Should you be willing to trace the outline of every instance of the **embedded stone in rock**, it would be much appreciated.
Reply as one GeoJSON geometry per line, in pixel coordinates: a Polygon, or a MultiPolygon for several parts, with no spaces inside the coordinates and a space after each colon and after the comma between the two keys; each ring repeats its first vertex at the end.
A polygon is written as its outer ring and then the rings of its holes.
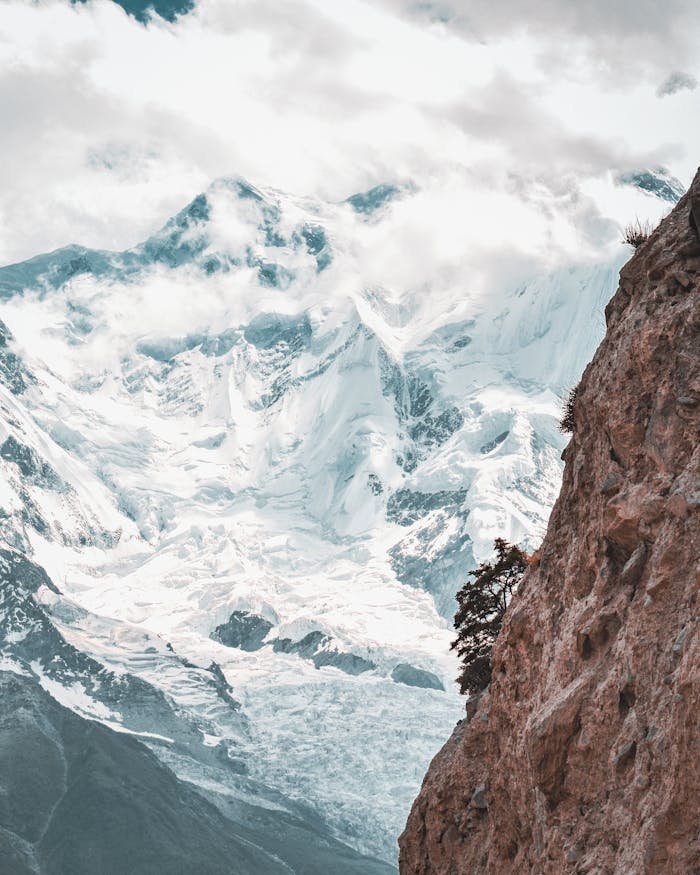
{"type": "Polygon", "coordinates": [[[688,633],[688,627],[684,627],[679,633],[674,643],[672,650],[673,654],[677,657],[682,653],[683,647],[685,641],[688,633]]]}
{"type": "Polygon", "coordinates": [[[601,484],[600,489],[601,494],[606,495],[612,494],[619,490],[623,481],[619,474],[611,473],[605,478],[601,484]]]}
{"type": "Polygon", "coordinates": [[[624,497],[618,496],[609,502],[604,510],[605,528],[605,535],[611,542],[624,550],[632,551],[637,544],[638,538],[639,515],[637,508],[625,503],[624,497]]]}
{"type": "Polygon", "coordinates": [[[624,566],[621,573],[620,578],[622,584],[628,586],[636,587],[643,573],[647,558],[647,548],[645,543],[641,542],[632,554],[624,566]]]}
{"type": "Polygon", "coordinates": [[[486,798],[486,786],[482,783],[474,792],[472,795],[471,802],[472,808],[476,808],[481,811],[485,811],[489,807],[486,798]]]}
{"type": "Polygon", "coordinates": [[[392,680],[406,685],[444,691],[444,686],[440,680],[434,673],[418,668],[407,663],[401,663],[396,665],[391,674],[392,680]]]}

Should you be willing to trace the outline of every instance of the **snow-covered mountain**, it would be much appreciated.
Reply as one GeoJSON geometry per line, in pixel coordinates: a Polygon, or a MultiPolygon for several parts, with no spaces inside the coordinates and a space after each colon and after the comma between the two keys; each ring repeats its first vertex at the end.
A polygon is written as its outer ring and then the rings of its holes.
{"type": "Polygon", "coordinates": [[[496,535],[536,547],[559,487],[564,438],[557,429],[562,397],[575,383],[604,332],[604,311],[626,251],[601,264],[582,264],[514,284],[497,295],[469,291],[447,301],[438,289],[389,288],[363,264],[388,212],[415,194],[410,185],[383,185],[336,205],[291,198],[232,177],[215,183],[143,244],[118,254],[73,246],[0,269],[0,490],[3,588],[1,668],[35,679],[61,706],[146,744],[164,765],[219,808],[252,844],[294,872],[302,844],[313,872],[391,871],[397,837],[426,766],[460,714],[449,642],[454,593],[474,564],[487,557],[496,535]],[[295,840],[273,842],[275,816],[295,831],[295,840]]]}

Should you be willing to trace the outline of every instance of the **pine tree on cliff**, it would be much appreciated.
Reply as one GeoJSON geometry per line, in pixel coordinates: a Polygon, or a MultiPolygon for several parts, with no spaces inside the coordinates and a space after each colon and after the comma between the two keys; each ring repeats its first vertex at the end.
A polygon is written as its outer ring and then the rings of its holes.
{"type": "Polygon", "coordinates": [[[466,582],[456,595],[459,606],[454,619],[454,624],[458,634],[451,647],[456,650],[462,661],[463,666],[457,679],[461,693],[481,691],[488,686],[491,676],[491,650],[500,630],[507,605],[516,589],[528,564],[527,554],[518,547],[499,538],[495,540],[496,559],[494,563],[485,562],[468,574],[475,580],[466,582]]]}

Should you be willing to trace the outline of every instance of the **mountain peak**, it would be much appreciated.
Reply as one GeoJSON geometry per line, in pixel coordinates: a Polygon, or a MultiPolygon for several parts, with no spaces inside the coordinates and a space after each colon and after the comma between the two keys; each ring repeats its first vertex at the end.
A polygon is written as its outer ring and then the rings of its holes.
{"type": "Polygon", "coordinates": [[[616,184],[635,188],[649,195],[672,204],[676,204],[685,192],[685,188],[681,182],[670,174],[666,168],[658,167],[651,169],[637,170],[618,173],[615,178],[616,184]]]}

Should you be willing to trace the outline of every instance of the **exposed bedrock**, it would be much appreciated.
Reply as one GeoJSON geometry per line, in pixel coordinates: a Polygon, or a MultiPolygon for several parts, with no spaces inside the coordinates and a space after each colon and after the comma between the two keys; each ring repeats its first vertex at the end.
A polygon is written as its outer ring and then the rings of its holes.
{"type": "Polygon", "coordinates": [[[700,213],[700,173],[686,196],[621,270],[619,288],[606,310],[607,334],[580,383],[575,409],[575,430],[566,452],[563,485],[542,546],[540,566],[530,569],[509,609],[493,655],[493,681],[433,761],[400,840],[402,875],[474,875],[478,873],[679,873],[700,872],[700,688],[698,508],[700,504],[698,427],[700,415],[700,242],[690,217],[700,213]]]}

